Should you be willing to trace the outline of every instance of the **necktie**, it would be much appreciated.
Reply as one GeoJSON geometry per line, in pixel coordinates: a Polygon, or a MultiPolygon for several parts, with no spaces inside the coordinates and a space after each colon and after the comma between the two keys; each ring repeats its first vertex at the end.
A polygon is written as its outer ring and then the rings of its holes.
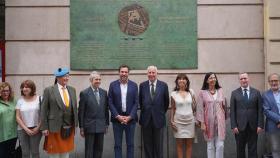
{"type": "Polygon", "coordinates": [[[63,98],[65,103],[66,108],[70,107],[69,106],[69,100],[67,96],[66,88],[62,87],[63,94],[63,98]]]}
{"type": "Polygon", "coordinates": [[[244,96],[246,101],[248,101],[249,100],[247,91],[249,90],[245,89],[244,90],[244,96]]]}
{"type": "Polygon", "coordinates": [[[98,104],[100,104],[100,97],[97,89],[95,89],[94,92],[94,94],[98,104]]]}
{"type": "Polygon", "coordinates": [[[154,83],[151,83],[151,94],[152,100],[154,98],[155,94],[155,90],[154,83]]]}

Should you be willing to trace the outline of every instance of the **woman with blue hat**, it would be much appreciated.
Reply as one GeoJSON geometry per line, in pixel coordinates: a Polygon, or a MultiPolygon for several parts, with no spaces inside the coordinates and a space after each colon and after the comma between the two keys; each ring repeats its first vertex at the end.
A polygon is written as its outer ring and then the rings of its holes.
{"type": "Polygon", "coordinates": [[[41,110],[42,121],[42,125],[41,127],[43,135],[45,136],[44,149],[49,155],[50,158],[69,158],[69,152],[74,149],[74,138],[75,128],[78,125],[76,92],[74,87],[68,86],[69,76],[69,69],[65,68],[58,68],[54,73],[56,82],[55,84],[45,89],[44,92],[41,110]]]}

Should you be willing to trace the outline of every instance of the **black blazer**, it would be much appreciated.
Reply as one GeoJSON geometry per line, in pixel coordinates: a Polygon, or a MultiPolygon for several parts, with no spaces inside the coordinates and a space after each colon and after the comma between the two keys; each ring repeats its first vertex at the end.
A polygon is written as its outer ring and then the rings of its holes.
{"type": "Polygon", "coordinates": [[[92,88],[90,87],[80,92],[80,98],[78,111],[79,123],[79,127],[84,129],[85,134],[86,133],[104,133],[106,129],[106,128],[109,124],[109,117],[108,100],[107,93],[104,89],[100,88],[99,87],[100,104],[98,104],[92,88]]]}
{"type": "Polygon", "coordinates": [[[259,91],[251,87],[250,88],[249,100],[247,102],[245,99],[241,88],[235,89],[237,90],[232,91],[230,105],[230,109],[231,127],[232,129],[237,127],[240,130],[245,130],[245,129],[248,123],[250,127],[250,128],[254,130],[258,127],[263,128],[264,125],[263,116],[262,100],[261,95],[259,91]]]}
{"type": "Polygon", "coordinates": [[[153,119],[153,123],[155,128],[161,128],[165,126],[166,118],[165,119],[165,114],[169,106],[169,95],[167,83],[157,80],[156,89],[154,99],[151,98],[149,81],[146,81],[140,84],[139,93],[139,102],[141,111],[140,118],[140,122],[139,120],[140,125],[144,126],[145,127],[147,126],[151,118],[153,119]]]}

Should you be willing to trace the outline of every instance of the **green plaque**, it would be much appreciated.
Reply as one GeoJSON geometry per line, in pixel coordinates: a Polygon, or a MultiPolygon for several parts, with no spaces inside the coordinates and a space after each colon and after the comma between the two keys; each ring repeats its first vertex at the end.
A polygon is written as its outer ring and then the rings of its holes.
{"type": "Polygon", "coordinates": [[[71,0],[71,69],[76,70],[109,69],[117,69],[122,64],[127,64],[133,69],[145,69],[150,65],[155,65],[159,68],[164,69],[176,69],[197,68],[197,8],[196,0],[140,0],[136,1],[128,0],[71,0]]]}

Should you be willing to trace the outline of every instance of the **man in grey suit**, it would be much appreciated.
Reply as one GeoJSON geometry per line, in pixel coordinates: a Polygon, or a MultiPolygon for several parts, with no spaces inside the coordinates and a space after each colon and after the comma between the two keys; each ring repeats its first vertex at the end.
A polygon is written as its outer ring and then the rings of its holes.
{"type": "Polygon", "coordinates": [[[258,134],[262,131],[264,123],[263,122],[263,116],[262,99],[259,91],[250,86],[249,85],[249,77],[247,73],[239,73],[239,80],[241,87],[233,91],[232,90],[230,105],[230,110],[231,126],[232,130],[235,135],[237,152],[237,158],[246,158],[245,153],[245,148],[247,143],[248,149],[248,158],[257,158],[257,142],[258,134]]]}
{"type": "Polygon", "coordinates": [[[44,146],[44,151],[45,149],[51,158],[69,158],[69,152],[74,149],[74,135],[75,127],[77,127],[78,123],[77,107],[76,92],[74,88],[68,85],[69,77],[69,68],[59,68],[54,72],[55,78],[55,85],[45,88],[42,102],[41,111],[41,129],[44,136],[46,136],[44,146]]]}
{"type": "Polygon", "coordinates": [[[100,88],[101,80],[100,74],[94,70],[90,75],[89,81],[90,79],[91,86],[87,88],[80,93],[79,109],[78,110],[80,132],[81,136],[85,138],[85,158],[100,158],[102,157],[104,137],[104,132],[106,134],[109,123],[109,117],[108,100],[107,93],[104,89],[100,88]]]}
{"type": "Polygon", "coordinates": [[[145,155],[146,158],[163,158],[163,131],[166,123],[166,119],[165,115],[167,110],[169,106],[169,96],[168,87],[166,83],[157,79],[157,66],[149,66],[147,69],[148,80],[140,84],[139,93],[139,101],[141,112],[139,124],[142,126],[145,155]]]}
{"type": "Polygon", "coordinates": [[[263,94],[263,103],[264,113],[266,117],[265,131],[267,132],[268,137],[272,152],[273,158],[280,158],[280,75],[276,73],[272,73],[274,74],[269,75],[268,80],[271,88],[263,94]]]}

